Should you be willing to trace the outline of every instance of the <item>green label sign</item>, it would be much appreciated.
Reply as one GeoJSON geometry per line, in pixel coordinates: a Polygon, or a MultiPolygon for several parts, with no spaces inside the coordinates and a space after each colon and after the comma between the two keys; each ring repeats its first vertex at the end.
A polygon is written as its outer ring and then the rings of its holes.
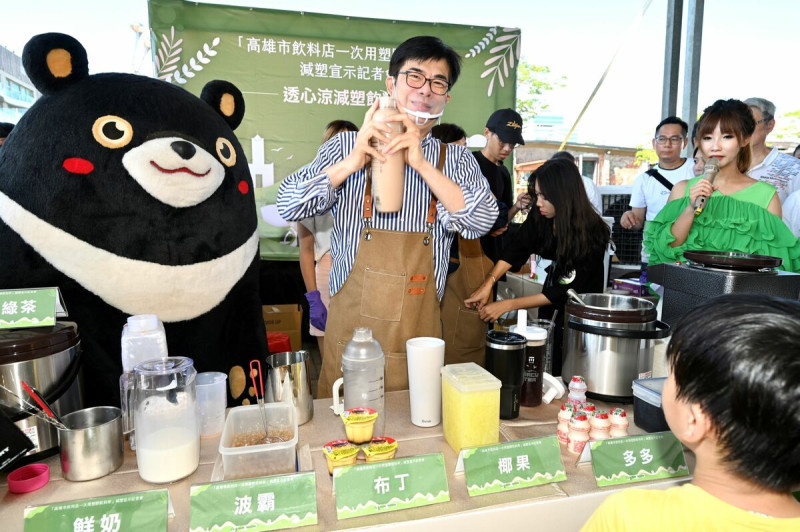
{"type": "Polygon", "coordinates": [[[334,485],[338,520],[446,502],[450,500],[443,455],[439,453],[333,469],[334,485]]]}
{"type": "Polygon", "coordinates": [[[465,450],[463,456],[468,492],[470,496],[475,496],[562,481],[567,479],[556,436],[542,438],[507,442],[501,444],[484,446],[465,450]]]}
{"type": "Polygon", "coordinates": [[[15,328],[51,326],[55,325],[56,319],[56,303],[58,296],[58,288],[39,288],[37,289],[5,290],[0,291],[0,329],[15,328]]]}
{"type": "Polygon", "coordinates": [[[105,532],[140,531],[167,531],[168,489],[160,489],[81,500],[31,507],[24,509],[24,532],[87,531],[105,532]]]}
{"type": "Polygon", "coordinates": [[[665,478],[688,476],[689,473],[682,446],[672,432],[657,433],[589,442],[592,455],[593,470],[598,487],[646,481],[665,478]]]}
{"type": "Polygon", "coordinates": [[[314,472],[274,476],[215,483],[193,485],[190,490],[191,506],[190,528],[191,532],[254,530],[265,531],[313,525],[317,523],[316,486],[314,472]]]}

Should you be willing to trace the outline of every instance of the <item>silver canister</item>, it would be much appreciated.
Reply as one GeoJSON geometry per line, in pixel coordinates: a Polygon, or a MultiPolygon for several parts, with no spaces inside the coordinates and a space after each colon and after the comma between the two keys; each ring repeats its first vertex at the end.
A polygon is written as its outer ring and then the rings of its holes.
{"type": "Polygon", "coordinates": [[[311,378],[309,365],[310,361],[309,353],[304,350],[291,352],[275,353],[265,357],[268,367],[265,390],[265,401],[270,402],[278,402],[285,401],[294,403],[299,426],[313,419],[313,399],[311,389],[311,378]]]}
{"type": "Polygon", "coordinates": [[[562,379],[567,384],[573,375],[585,376],[588,396],[606,401],[623,402],[632,400],[632,381],[650,376],[652,372],[655,340],[666,338],[671,334],[670,326],[657,320],[657,312],[654,304],[649,300],[637,297],[609,294],[580,294],[584,304],[573,301],[567,301],[564,332],[562,379]]]}
{"type": "Polygon", "coordinates": [[[58,433],[56,428],[39,417],[34,416],[32,409],[26,408],[24,400],[31,401],[21,384],[23,381],[38,390],[59,417],[83,408],[83,387],[81,374],[82,358],[80,337],[75,327],[68,323],[59,322],[51,327],[39,327],[0,330],[0,381],[10,392],[0,389],[0,409],[33,441],[34,447],[19,464],[27,463],[43,459],[58,452],[58,433]]]}
{"type": "Polygon", "coordinates": [[[123,459],[122,419],[120,408],[108,406],[101,406],[80,410],[63,416],[63,422],[69,429],[58,429],[61,451],[60,456],[62,470],[66,479],[72,481],[83,481],[97,479],[113,472],[121,466],[123,459]]]}

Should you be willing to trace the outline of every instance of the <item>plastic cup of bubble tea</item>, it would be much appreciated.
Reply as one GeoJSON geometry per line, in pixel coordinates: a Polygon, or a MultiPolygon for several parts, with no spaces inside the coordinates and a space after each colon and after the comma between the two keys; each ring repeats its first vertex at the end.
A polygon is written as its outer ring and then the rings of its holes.
{"type": "Polygon", "coordinates": [[[200,420],[200,437],[218,435],[223,430],[227,403],[226,392],[226,374],[219,372],[202,372],[197,374],[196,381],[196,388],[199,422],[200,420]]]}

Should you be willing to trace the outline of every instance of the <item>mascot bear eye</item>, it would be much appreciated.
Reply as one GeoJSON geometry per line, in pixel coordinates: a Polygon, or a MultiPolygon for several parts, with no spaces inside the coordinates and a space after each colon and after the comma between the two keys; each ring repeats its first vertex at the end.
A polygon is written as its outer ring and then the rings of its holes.
{"type": "Polygon", "coordinates": [[[92,132],[96,141],[102,145],[108,148],[114,149],[123,147],[131,142],[133,135],[133,129],[130,123],[124,119],[113,115],[107,115],[97,119],[93,125],[92,132]]]}
{"type": "Polygon", "coordinates": [[[216,149],[218,155],[225,166],[232,167],[236,164],[236,152],[231,142],[223,137],[217,138],[216,149]]]}

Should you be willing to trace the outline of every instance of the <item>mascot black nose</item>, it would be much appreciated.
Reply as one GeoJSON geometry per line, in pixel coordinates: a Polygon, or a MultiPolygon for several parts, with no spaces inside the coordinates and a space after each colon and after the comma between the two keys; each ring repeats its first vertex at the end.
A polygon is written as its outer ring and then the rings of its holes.
{"type": "Polygon", "coordinates": [[[186,141],[176,141],[171,143],[172,150],[185,160],[191,159],[196,153],[196,149],[194,145],[186,141]]]}

